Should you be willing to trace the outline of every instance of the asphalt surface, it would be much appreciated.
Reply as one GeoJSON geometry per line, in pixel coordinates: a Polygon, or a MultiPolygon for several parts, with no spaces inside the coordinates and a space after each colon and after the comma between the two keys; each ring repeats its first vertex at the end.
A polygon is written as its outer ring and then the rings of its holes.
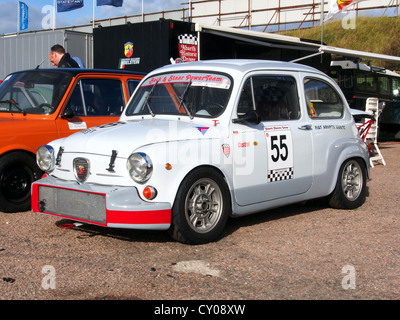
{"type": "Polygon", "coordinates": [[[389,142],[379,145],[387,165],[377,164],[371,170],[371,178],[367,183],[369,194],[364,205],[356,210],[333,210],[322,200],[293,205],[229,221],[223,237],[217,242],[195,246],[185,245],[174,241],[164,232],[156,232],[109,229],[86,225],[68,228],[67,221],[59,218],[27,212],[10,214],[0,213],[0,300],[155,300],[159,301],[186,300],[219,300],[223,301],[242,300],[394,300],[400,299],[400,211],[399,207],[400,173],[400,143],[389,142]]]}

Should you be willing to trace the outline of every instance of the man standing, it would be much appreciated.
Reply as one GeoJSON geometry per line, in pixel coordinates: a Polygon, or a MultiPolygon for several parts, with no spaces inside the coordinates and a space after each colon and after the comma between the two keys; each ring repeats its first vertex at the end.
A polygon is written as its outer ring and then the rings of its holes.
{"type": "Polygon", "coordinates": [[[79,66],[77,62],[71,57],[69,53],[66,53],[64,47],[58,44],[57,44],[53,46],[52,45],[51,50],[49,55],[49,59],[51,63],[59,68],[79,68],[79,66]]]}

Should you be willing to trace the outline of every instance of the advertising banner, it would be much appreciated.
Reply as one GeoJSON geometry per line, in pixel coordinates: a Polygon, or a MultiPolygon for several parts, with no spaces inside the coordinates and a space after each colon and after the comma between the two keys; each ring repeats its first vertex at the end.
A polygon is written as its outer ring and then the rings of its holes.
{"type": "Polygon", "coordinates": [[[178,36],[179,42],[179,55],[183,62],[197,61],[198,59],[198,46],[197,37],[193,35],[187,34],[186,34],[178,36]]]}
{"type": "Polygon", "coordinates": [[[19,2],[19,30],[24,30],[28,28],[28,6],[23,2],[19,2]]]}
{"type": "Polygon", "coordinates": [[[57,0],[57,12],[65,12],[81,8],[85,5],[84,4],[83,0],[57,0]]]}

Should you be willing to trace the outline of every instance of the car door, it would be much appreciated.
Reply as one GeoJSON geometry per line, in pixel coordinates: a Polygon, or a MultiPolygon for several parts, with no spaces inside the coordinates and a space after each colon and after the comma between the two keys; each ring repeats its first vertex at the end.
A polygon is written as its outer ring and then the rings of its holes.
{"type": "Polygon", "coordinates": [[[354,135],[355,127],[352,116],[349,112],[346,113],[344,96],[340,94],[340,88],[331,80],[319,75],[315,75],[303,74],[303,81],[306,106],[307,112],[312,125],[314,151],[313,158],[313,164],[315,175],[315,182],[321,185],[316,191],[322,191],[324,186],[329,186],[336,173],[333,169],[337,166],[336,160],[332,159],[339,159],[339,154],[346,145],[345,141],[350,137],[354,135]]]}
{"type": "Polygon", "coordinates": [[[311,187],[313,179],[312,157],[313,147],[312,142],[311,127],[308,116],[301,109],[302,103],[298,89],[299,76],[281,72],[279,74],[267,73],[258,73],[248,77],[243,86],[238,105],[238,115],[245,112],[249,109],[256,109],[261,116],[261,122],[257,125],[245,123],[234,123],[232,127],[233,155],[234,159],[233,168],[233,177],[236,201],[240,205],[247,205],[305,193],[311,187]]]}
{"type": "MultiPolygon", "coordinates": [[[[77,82],[63,110],[64,116],[57,118],[57,125],[59,137],[63,137],[80,130],[99,125],[118,121],[126,102],[123,82],[118,78],[80,78],[77,82]]],[[[135,82],[140,80],[131,80],[135,82]]]]}

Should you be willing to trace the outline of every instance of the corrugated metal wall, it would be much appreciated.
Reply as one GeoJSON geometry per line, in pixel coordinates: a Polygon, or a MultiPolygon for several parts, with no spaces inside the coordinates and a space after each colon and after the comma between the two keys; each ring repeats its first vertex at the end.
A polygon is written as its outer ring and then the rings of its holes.
{"type": "Polygon", "coordinates": [[[87,68],[93,67],[93,51],[92,35],[84,33],[65,30],[57,30],[34,33],[22,34],[0,38],[0,79],[2,79],[8,74],[15,71],[34,68],[41,63],[41,68],[53,68],[48,57],[51,47],[55,44],[60,44],[64,46],[67,51],[73,56],[78,56],[83,60],[87,68]]]}
{"type": "Polygon", "coordinates": [[[76,56],[80,58],[84,63],[87,68],[93,68],[93,36],[92,34],[70,31],[65,31],[64,47],[72,56],[76,56]]]}

